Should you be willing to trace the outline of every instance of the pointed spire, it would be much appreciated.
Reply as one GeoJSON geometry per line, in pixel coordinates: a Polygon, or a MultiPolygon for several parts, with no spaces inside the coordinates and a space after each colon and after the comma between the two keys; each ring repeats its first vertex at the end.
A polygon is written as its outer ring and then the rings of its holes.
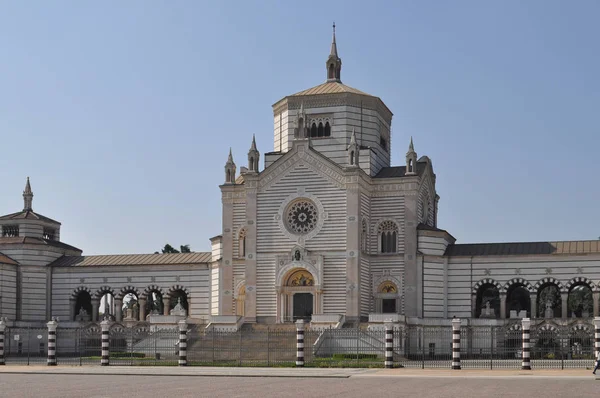
{"type": "Polygon", "coordinates": [[[24,192],[23,190],[24,206],[24,211],[31,211],[32,209],[32,200],[34,195],[33,194],[30,183],[29,177],[27,177],[27,181],[26,184],[24,192]]]}
{"type": "Polygon", "coordinates": [[[333,34],[331,47],[330,56],[338,58],[337,46],[336,42],[335,29],[335,21],[333,24],[333,34]]]}
{"type": "Polygon", "coordinates": [[[232,153],[232,150],[230,146],[230,149],[228,157],[227,164],[234,164],[232,153]]]}
{"type": "Polygon", "coordinates": [[[254,151],[257,151],[256,143],[255,138],[255,134],[253,134],[253,137],[251,147],[250,149],[254,151]]]}
{"type": "Polygon", "coordinates": [[[409,153],[412,152],[414,152],[414,148],[412,135],[411,138],[409,146],[409,153]]]}
{"type": "Polygon", "coordinates": [[[351,138],[350,145],[356,145],[356,139],[355,130],[353,127],[351,138]]]}
{"type": "Polygon", "coordinates": [[[330,52],[326,62],[327,72],[327,82],[341,82],[341,70],[342,62],[338,55],[336,39],[335,30],[335,22],[333,25],[333,34],[330,52]]]}
{"type": "Polygon", "coordinates": [[[406,175],[416,175],[417,169],[417,154],[414,149],[414,146],[412,137],[411,135],[411,140],[409,146],[408,152],[406,154],[406,175]]]}

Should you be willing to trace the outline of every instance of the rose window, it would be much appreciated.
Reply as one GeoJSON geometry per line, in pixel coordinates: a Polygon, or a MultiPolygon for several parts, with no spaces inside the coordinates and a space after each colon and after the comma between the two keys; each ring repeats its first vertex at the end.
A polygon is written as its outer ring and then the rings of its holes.
{"type": "Polygon", "coordinates": [[[299,234],[306,234],[315,229],[318,219],[318,211],[315,205],[311,202],[307,200],[300,200],[291,204],[286,211],[286,219],[288,228],[292,233],[299,234]]]}

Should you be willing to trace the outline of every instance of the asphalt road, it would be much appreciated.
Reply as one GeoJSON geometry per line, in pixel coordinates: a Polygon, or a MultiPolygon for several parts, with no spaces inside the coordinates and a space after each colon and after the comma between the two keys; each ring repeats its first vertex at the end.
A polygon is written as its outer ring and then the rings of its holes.
{"type": "Polygon", "coordinates": [[[533,397],[597,397],[600,390],[600,381],[564,377],[556,379],[526,378],[503,378],[487,379],[483,378],[389,377],[313,378],[172,376],[125,376],[91,375],[27,374],[0,374],[0,397],[82,397],[86,398],[107,397],[225,397],[229,398],[238,397],[391,397],[413,395],[420,398],[435,397],[533,397]]]}

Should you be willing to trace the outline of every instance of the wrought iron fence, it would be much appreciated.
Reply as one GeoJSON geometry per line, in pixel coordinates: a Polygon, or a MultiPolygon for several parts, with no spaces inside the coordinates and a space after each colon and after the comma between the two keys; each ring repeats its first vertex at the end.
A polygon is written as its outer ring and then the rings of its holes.
{"type": "MultiPolygon", "coordinates": [[[[273,328],[243,330],[232,332],[206,330],[203,325],[189,325],[187,336],[187,364],[193,366],[296,366],[296,330],[289,328],[273,328]]],[[[305,367],[383,367],[385,352],[385,332],[381,330],[369,330],[362,328],[345,328],[320,330],[307,329],[304,335],[305,367]]],[[[534,322],[531,329],[531,368],[561,369],[593,367],[595,358],[593,325],[579,322],[561,326],[534,322]]],[[[145,323],[138,323],[133,326],[113,323],[110,329],[110,365],[152,365],[177,366],[179,354],[179,330],[175,327],[158,327],[145,323]]],[[[462,326],[461,331],[461,368],[520,369],[522,358],[522,333],[520,322],[503,326],[462,326]]],[[[393,355],[395,367],[418,368],[452,368],[452,327],[410,326],[395,328],[393,335],[393,355]]],[[[58,364],[85,365],[99,365],[101,357],[101,329],[100,324],[93,323],[81,328],[57,328],[56,358],[58,364]]],[[[7,328],[5,336],[6,364],[45,364],[47,360],[47,340],[48,332],[46,328],[7,328]]]]}

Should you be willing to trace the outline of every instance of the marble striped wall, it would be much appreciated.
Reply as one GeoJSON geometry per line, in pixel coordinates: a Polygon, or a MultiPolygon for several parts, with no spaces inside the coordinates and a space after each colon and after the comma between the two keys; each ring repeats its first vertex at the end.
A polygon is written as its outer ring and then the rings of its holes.
{"type": "Polygon", "coordinates": [[[0,264],[0,316],[7,317],[12,320],[16,319],[16,295],[17,273],[16,265],[0,264]]]}
{"type": "Polygon", "coordinates": [[[319,234],[305,243],[306,249],[314,254],[322,254],[325,258],[324,283],[330,291],[324,291],[324,301],[330,303],[324,305],[324,311],[333,311],[337,313],[345,309],[346,225],[346,192],[340,189],[326,178],[317,173],[302,160],[290,170],[280,180],[258,192],[257,199],[257,316],[276,316],[275,269],[275,257],[289,252],[296,242],[289,239],[280,229],[278,222],[275,218],[283,202],[291,195],[298,195],[298,188],[303,188],[306,193],[314,195],[319,199],[328,215],[319,234]],[[337,287],[337,283],[341,284],[343,288],[337,287]]]}

